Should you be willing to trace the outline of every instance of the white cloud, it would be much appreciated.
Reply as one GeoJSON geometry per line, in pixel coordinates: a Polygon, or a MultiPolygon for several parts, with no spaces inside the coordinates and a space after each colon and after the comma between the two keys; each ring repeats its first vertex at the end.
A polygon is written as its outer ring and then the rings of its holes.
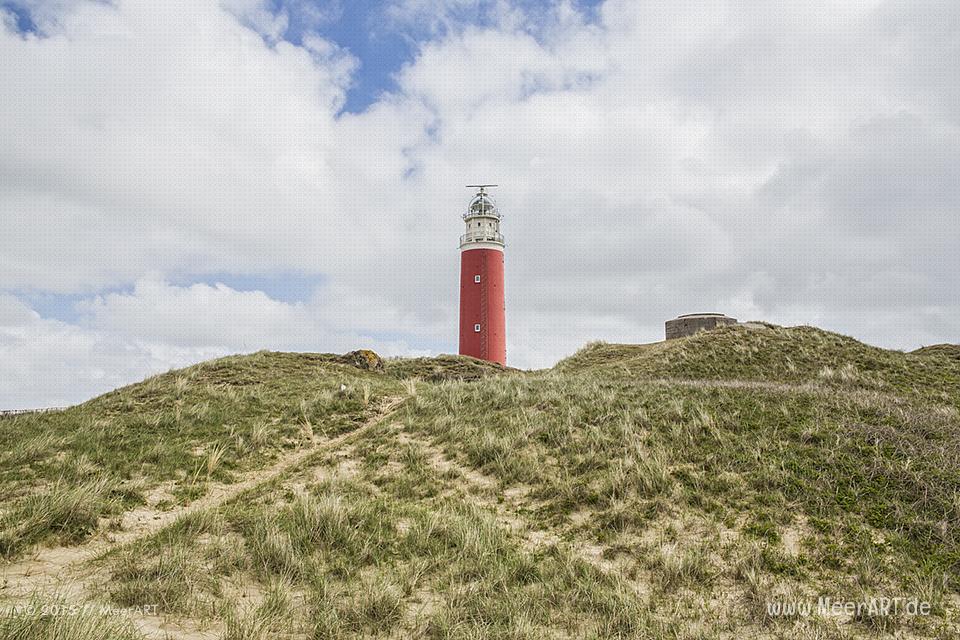
{"type": "Polygon", "coordinates": [[[224,285],[195,284],[187,287],[176,287],[156,278],[146,278],[137,282],[131,293],[111,293],[78,305],[86,323],[100,331],[158,343],[194,347],[214,345],[222,350],[239,347],[245,352],[266,338],[281,344],[294,344],[310,336],[316,328],[299,305],[286,304],[272,299],[260,291],[239,292],[224,285]]]}
{"type": "Polygon", "coordinates": [[[455,344],[458,215],[469,194],[459,186],[477,180],[497,180],[507,239],[508,349],[515,366],[544,366],[589,339],[640,340],[657,338],[667,316],[712,309],[775,321],[814,321],[891,346],[958,339],[958,191],[952,178],[960,153],[960,105],[956,88],[959,11],[952,2],[643,3],[607,0],[593,24],[564,1],[536,11],[500,2],[481,3],[488,28],[463,24],[464,2],[413,1],[392,4],[393,24],[430,38],[396,77],[398,89],[360,114],[337,115],[358,62],[336,43],[309,34],[300,48],[282,40],[288,18],[259,0],[160,3],[132,0],[112,5],[77,1],[35,5],[45,38],[0,31],[0,78],[0,214],[6,243],[0,258],[0,290],[96,294],[105,288],[136,286],[130,294],[106,294],[83,305],[83,325],[65,325],[33,316],[7,337],[10,357],[43,359],[68,338],[87,345],[62,358],[64,371],[84,369],[91,353],[121,344],[161,367],[185,353],[267,347],[266,332],[277,346],[330,350],[367,335],[403,336],[409,344],[455,344]],[[266,273],[286,270],[324,276],[328,285],[299,307],[257,294],[201,285],[174,288],[152,273],[266,273]],[[442,19],[425,30],[409,26],[432,12],[442,19]]]}
{"type": "Polygon", "coordinates": [[[0,378],[6,382],[0,390],[0,408],[29,408],[72,404],[152,374],[216,357],[259,350],[312,351],[322,344],[325,350],[343,352],[360,347],[372,348],[384,355],[426,355],[426,351],[411,347],[403,341],[377,338],[349,328],[330,326],[308,305],[279,302],[258,291],[238,291],[221,284],[174,286],[153,275],[138,281],[130,292],[110,294],[79,303],[80,319],[74,323],[44,319],[13,296],[0,295],[0,378]]]}
{"type": "Polygon", "coordinates": [[[5,382],[0,390],[0,403],[5,409],[68,405],[142,377],[163,367],[142,350],[113,337],[57,321],[43,319],[11,296],[0,296],[0,377],[5,382]]]}

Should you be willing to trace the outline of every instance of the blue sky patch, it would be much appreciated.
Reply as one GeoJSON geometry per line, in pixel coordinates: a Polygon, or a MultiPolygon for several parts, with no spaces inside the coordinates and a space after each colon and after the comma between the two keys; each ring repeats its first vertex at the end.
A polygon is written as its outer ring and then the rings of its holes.
{"type": "MultiPolygon", "coordinates": [[[[220,272],[207,274],[180,274],[165,278],[171,285],[184,288],[197,284],[205,284],[212,287],[221,284],[240,292],[260,291],[272,299],[289,304],[307,303],[316,289],[327,281],[325,276],[286,272],[255,274],[240,274],[220,272]]],[[[114,287],[93,292],[66,294],[31,290],[10,292],[42,317],[72,324],[78,324],[84,315],[78,308],[79,303],[92,301],[99,296],[107,296],[111,294],[134,295],[134,284],[121,287],[114,287]]]]}
{"type": "MultiPolygon", "coordinates": [[[[271,0],[271,7],[275,13],[286,10],[289,17],[289,25],[284,39],[300,46],[305,34],[316,33],[347,50],[361,62],[347,91],[343,113],[359,113],[377,101],[383,94],[396,90],[395,74],[407,63],[413,61],[422,43],[449,35],[447,25],[495,27],[495,1],[479,0],[468,5],[450,7],[443,20],[426,19],[415,24],[402,24],[389,14],[394,3],[356,1],[312,3],[327,20],[317,20],[317,13],[304,10],[304,5],[311,5],[307,0],[271,0]]],[[[537,27],[556,3],[542,0],[515,0],[514,5],[523,9],[530,17],[532,34],[536,37],[537,27]]],[[[575,0],[574,5],[590,23],[596,20],[602,0],[575,0]]]]}
{"type": "MultiPolygon", "coordinates": [[[[391,16],[391,8],[398,3],[358,0],[268,0],[265,7],[276,15],[285,12],[289,21],[283,39],[300,46],[307,34],[316,33],[345,49],[361,62],[347,91],[343,113],[360,113],[379,100],[383,94],[396,90],[395,74],[407,63],[413,61],[422,43],[447,36],[448,25],[490,27],[495,26],[494,0],[480,0],[464,5],[449,7],[442,20],[426,14],[412,24],[404,24],[391,16]]],[[[0,0],[0,9],[12,16],[13,26],[22,34],[41,34],[28,5],[10,0],[0,0]]],[[[541,0],[514,0],[513,5],[522,9],[530,18],[530,32],[535,37],[547,14],[557,2],[541,0]]],[[[573,5],[590,22],[596,21],[602,0],[574,0],[573,5]]]]}
{"type": "Polygon", "coordinates": [[[196,284],[206,284],[210,286],[222,284],[234,290],[243,292],[260,291],[272,299],[289,304],[304,303],[311,298],[315,289],[326,282],[325,276],[314,274],[310,275],[292,272],[282,272],[253,274],[219,273],[199,274],[194,273],[171,276],[168,280],[173,286],[186,287],[196,284]]]}
{"type": "Polygon", "coordinates": [[[0,2],[0,11],[12,16],[14,28],[21,34],[32,33],[37,33],[38,29],[29,12],[26,8],[13,2],[0,2]]]}
{"type": "MultiPolygon", "coordinates": [[[[392,76],[400,70],[403,64],[415,56],[417,43],[405,34],[391,26],[386,17],[383,3],[357,2],[348,1],[341,4],[335,20],[318,24],[305,23],[303,11],[289,11],[290,23],[285,38],[295,44],[301,44],[304,34],[314,32],[346,49],[361,62],[348,90],[343,111],[349,113],[359,113],[378,100],[382,94],[397,88],[392,76]]],[[[278,12],[282,3],[274,2],[278,12]]],[[[317,3],[329,8],[330,3],[317,3]]]]}
{"type": "Polygon", "coordinates": [[[43,318],[55,320],[70,324],[77,324],[83,315],[78,309],[78,304],[85,301],[89,301],[98,296],[104,296],[114,294],[132,295],[134,290],[132,284],[128,287],[114,288],[107,289],[93,293],[64,294],[38,291],[13,292],[15,296],[43,318]]]}

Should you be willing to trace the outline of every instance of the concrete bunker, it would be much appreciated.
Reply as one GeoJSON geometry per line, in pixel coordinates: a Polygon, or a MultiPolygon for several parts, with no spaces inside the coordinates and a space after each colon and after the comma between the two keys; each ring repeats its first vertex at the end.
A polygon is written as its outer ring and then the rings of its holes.
{"type": "Polygon", "coordinates": [[[718,327],[736,324],[738,320],[721,313],[695,313],[682,315],[665,322],[665,338],[669,340],[693,335],[700,331],[708,331],[718,327]]]}

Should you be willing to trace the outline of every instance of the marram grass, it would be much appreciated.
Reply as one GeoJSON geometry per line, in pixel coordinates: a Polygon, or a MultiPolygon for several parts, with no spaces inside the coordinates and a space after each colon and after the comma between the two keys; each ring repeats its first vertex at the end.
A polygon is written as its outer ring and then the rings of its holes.
{"type": "MultiPolygon", "coordinates": [[[[156,603],[165,616],[207,627],[220,638],[663,638],[800,637],[811,638],[956,638],[960,597],[960,364],[941,349],[913,354],[887,351],[808,327],[789,329],[732,327],[654,346],[593,343],[548,371],[520,372],[457,357],[387,361],[384,371],[360,370],[326,355],[266,353],[223,359],[147,380],[62,413],[0,421],[3,449],[0,549],[10,560],[53,544],[83,544],[117,514],[163,490],[165,508],[177,508],[290,455],[357,431],[337,447],[321,448],[274,480],[181,518],[153,533],[109,549],[91,567],[106,577],[87,597],[129,608],[156,603]],[[772,611],[770,602],[815,602],[822,596],[861,602],[880,597],[914,597],[930,604],[929,615],[782,615],[772,611]],[[387,398],[404,399],[391,414],[369,423],[387,398]]],[[[107,621],[83,620],[70,632],[40,618],[3,619],[25,637],[99,638],[107,621]]]]}

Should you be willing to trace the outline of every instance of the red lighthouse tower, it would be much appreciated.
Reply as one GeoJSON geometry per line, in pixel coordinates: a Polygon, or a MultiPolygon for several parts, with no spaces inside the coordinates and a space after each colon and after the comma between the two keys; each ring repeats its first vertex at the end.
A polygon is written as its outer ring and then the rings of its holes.
{"type": "Polygon", "coordinates": [[[463,217],[467,231],[460,239],[461,266],[460,281],[460,325],[459,354],[465,355],[506,365],[505,305],[504,300],[504,241],[499,229],[501,217],[496,205],[485,190],[496,185],[467,185],[478,190],[463,217]]]}

